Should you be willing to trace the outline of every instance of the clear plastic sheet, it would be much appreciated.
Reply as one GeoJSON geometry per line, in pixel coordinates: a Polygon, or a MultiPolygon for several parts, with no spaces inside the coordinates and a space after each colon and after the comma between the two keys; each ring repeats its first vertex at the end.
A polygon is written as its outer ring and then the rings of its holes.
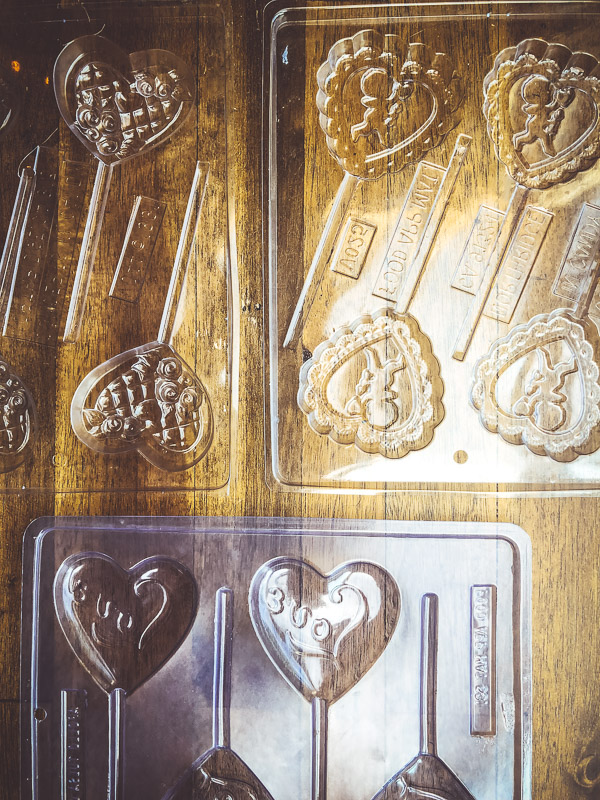
{"type": "Polygon", "coordinates": [[[15,386],[2,384],[1,490],[58,490],[226,489],[230,476],[235,421],[231,414],[237,346],[233,341],[236,275],[229,239],[230,215],[227,150],[227,31],[223,9],[198,3],[152,3],[124,12],[122,5],[106,2],[53,12],[47,6],[7,17],[2,32],[2,75],[7,74],[4,105],[19,99],[19,113],[6,118],[0,141],[4,191],[0,199],[0,239],[3,243],[0,275],[1,357],[31,400],[27,408],[13,409],[15,386]],[[101,436],[78,436],[71,425],[73,396],[86,377],[108,361],[114,366],[101,408],[91,398],[86,433],[103,427],[111,441],[108,448],[95,447],[101,436]],[[113,363],[110,359],[136,350],[132,361],[113,363]],[[147,460],[143,454],[159,450],[167,456],[147,460]],[[165,351],[147,355],[148,342],[165,351]]]}
{"type": "Polygon", "coordinates": [[[397,490],[554,491],[597,489],[600,460],[600,390],[597,280],[600,228],[598,185],[600,70],[595,32],[600,21],[598,4],[499,3],[495,4],[319,5],[308,8],[278,2],[265,5],[264,158],[265,276],[269,314],[266,412],[270,469],[275,486],[291,489],[397,490]]]}
{"type": "Polygon", "coordinates": [[[519,527],[504,524],[198,517],[194,518],[57,518],[34,521],[25,536],[22,657],[23,797],[68,797],[69,786],[91,800],[110,797],[183,798],[210,788],[242,797],[259,796],[292,800],[346,797],[350,800],[388,796],[390,780],[432,793],[460,789],[459,797],[530,799],[531,719],[531,567],[529,538],[519,527]]]}

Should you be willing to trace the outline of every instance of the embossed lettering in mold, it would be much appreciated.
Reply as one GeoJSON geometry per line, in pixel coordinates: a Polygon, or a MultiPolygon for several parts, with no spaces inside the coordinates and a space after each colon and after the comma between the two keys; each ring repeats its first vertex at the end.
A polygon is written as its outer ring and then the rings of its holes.
{"type": "Polygon", "coordinates": [[[327,800],[327,735],[329,706],[349,691],[375,663],[388,644],[396,627],[400,611],[400,595],[396,582],[389,572],[375,563],[364,561],[346,562],[325,575],[305,560],[282,557],[270,560],[255,573],[249,590],[249,610],[255,631],[265,651],[279,672],[294,689],[312,705],[312,771],[311,800],[327,800]]]}
{"type": "Polygon", "coordinates": [[[475,295],[483,279],[486,265],[491,255],[500,231],[504,216],[504,212],[481,204],[461,255],[451,283],[451,287],[475,295]]]}
{"type": "MultiPolygon", "coordinates": [[[[600,207],[589,203],[584,203],[567,251],[555,280],[552,291],[557,296],[573,301],[577,303],[589,287],[589,283],[594,279],[596,261],[600,252],[600,207]]],[[[594,305],[592,302],[591,314],[594,305]]]]}
{"type": "Polygon", "coordinates": [[[505,337],[497,341],[486,355],[476,364],[471,392],[471,401],[485,427],[512,444],[523,444],[533,452],[563,462],[572,461],[580,455],[592,453],[600,447],[600,343],[596,326],[587,318],[580,319],[570,310],[558,309],[548,315],[539,315],[526,324],[517,326],[505,337]]]}
{"type": "Polygon", "coordinates": [[[510,243],[531,189],[543,189],[571,179],[580,171],[590,168],[600,156],[600,69],[597,59],[590,54],[572,51],[562,44],[547,42],[541,39],[528,39],[502,51],[484,81],[484,114],[487,120],[487,130],[497,155],[517,184],[510,201],[497,241],[484,269],[484,278],[459,332],[453,351],[453,358],[462,361],[470,345],[504,254],[510,243]]]}
{"type": "Polygon", "coordinates": [[[537,258],[554,215],[545,209],[528,206],[521,218],[503,259],[497,276],[483,311],[484,315],[506,323],[510,322],[537,258]]]}
{"type": "Polygon", "coordinates": [[[320,698],[332,704],[351,689],[373,665],[387,645],[395,629],[400,612],[400,593],[394,578],[379,565],[365,561],[347,562],[325,575],[308,562],[292,558],[280,557],[267,562],[255,574],[250,588],[249,599],[251,618],[258,637],[270,658],[284,678],[306,699],[320,698]]]}
{"type": "Polygon", "coordinates": [[[397,301],[414,260],[418,253],[426,231],[431,212],[438,198],[438,192],[446,172],[445,168],[422,160],[418,165],[386,253],[384,260],[372,291],[373,295],[392,301],[397,301]]]}
{"type": "Polygon", "coordinates": [[[366,221],[349,217],[337,247],[332,257],[331,270],[338,273],[354,279],[358,279],[368,254],[374,236],[377,230],[376,226],[366,221]]]}
{"type": "Polygon", "coordinates": [[[35,406],[32,396],[20,377],[14,372],[9,364],[0,355],[0,472],[11,471],[24,462],[26,451],[34,436],[37,425],[37,418],[35,406]]]}
{"type": "Polygon", "coordinates": [[[61,693],[61,800],[84,800],[86,793],[86,776],[85,761],[86,739],[86,692],[82,690],[63,689],[61,693]]]}
{"type": "Polygon", "coordinates": [[[570,179],[580,171],[590,168],[600,155],[600,71],[597,59],[589,53],[573,52],[563,44],[549,43],[541,39],[528,39],[502,51],[496,58],[494,68],[487,76],[484,85],[484,111],[488,124],[488,132],[496,148],[497,154],[517,183],[532,189],[544,188],[570,179]]]}
{"type": "Polygon", "coordinates": [[[193,575],[183,564],[171,558],[160,556],[147,558],[126,570],[104,553],[84,552],[69,555],[58,569],[54,581],[54,606],[61,629],[74,654],[96,683],[108,696],[108,740],[107,799],[112,800],[125,800],[124,777],[125,698],[158,671],[180,645],[190,629],[197,611],[198,593],[193,575]]]}
{"type": "Polygon", "coordinates": [[[298,402],[312,429],[331,438],[341,445],[355,443],[362,451],[399,459],[410,451],[423,448],[431,441],[435,427],[443,420],[444,408],[442,403],[443,387],[438,362],[431,349],[431,344],[413,316],[383,309],[373,316],[364,315],[356,320],[352,326],[339,329],[332,338],[320,344],[301,370],[298,402]]]}
{"type": "Polygon", "coordinates": [[[146,276],[146,271],[153,252],[166,208],[166,203],[155,199],[138,195],[135,199],[133,208],[120,255],[109,293],[110,296],[129,302],[135,302],[138,298],[146,276]]]}
{"type": "Polygon", "coordinates": [[[471,587],[471,675],[470,722],[471,736],[494,736],[496,731],[496,587],[492,585],[477,585],[471,587]]]}
{"type": "Polygon", "coordinates": [[[451,58],[444,53],[436,53],[424,44],[407,44],[399,37],[392,34],[384,36],[374,30],[363,30],[348,38],[338,40],[330,49],[327,59],[317,71],[319,122],[325,134],[328,148],[345,173],[322,233],[283,342],[284,347],[291,345],[302,330],[313,303],[327,263],[353,196],[361,180],[375,180],[417,161],[431,149],[441,143],[446,135],[458,122],[458,110],[463,98],[462,81],[455,71],[451,58]]]}

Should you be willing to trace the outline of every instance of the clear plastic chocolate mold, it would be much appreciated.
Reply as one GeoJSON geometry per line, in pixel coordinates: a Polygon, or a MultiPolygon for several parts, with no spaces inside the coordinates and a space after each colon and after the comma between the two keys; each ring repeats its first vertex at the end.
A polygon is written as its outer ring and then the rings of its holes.
{"type": "Polygon", "coordinates": [[[598,490],[598,312],[597,265],[600,240],[598,221],[598,49],[591,30],[598,21],[599,6],[573,3],[564,8],[536,1],[524,10],[508,3],[493,11],[477,3],[466,20],[457,4],[428,4],[417,9],[360,5],[307,9],[276,3],[265,5],[264,155],[265,289],[269,312],[266,396],[269,469],[274,486],[288,490],[411,491],[416,489],[489,491],[598,490]]]}
{"type": "Polygon", "coordinates": [[[199,797],[280,798],[284,800],[418,796],[461,799],[531,798],[531,567],[529,538],[516,526],[495,524],[256,518],[61,518],[37,520],[27,531],[24,554],[22,713],[23,797],[66,798],[74,791],[89,798],[137,796],[158,800],[199,797]]]}
{"type": "Polygon", "coordinates": [[[21,111],[10,122],[10,134],[0,136],[3,189],[0,199],[0,354],[27,388],[37,410],[38,428],[28,448],[32,458],[1,469],[0,490],[68,491],[157,489],[227,491],[234,457],[237,317],[235,259],[230,243],[234,207],[229,201],[228,129],[232,123],[227,96],[226,12],[216,5],[175,1],[135,10],[131,24],[123,25],[123,6],[105,2],[52,11],[48,5],[7,11],[0,37],[0,71],[17,91],[21,111]],[[71,409],[79,406],[79,424],[71,426],[71,409]],[[198,181],[197,164],[202,163],[203,177],[198,181]]]}
{"type": "Polygon", "coordinates": [[[151,49],[128,54],[102,35],[80,37],[66,45],[57,58],[54,68],[54,90],[61,115],[73,133],[99,161],[63,339],[75,342],[79,335],[99,237],[108,197],[113,167],[163,143],[183,124],[191,111],[195,100],[195,81],[190,66],[173,52],[151,49]]]}

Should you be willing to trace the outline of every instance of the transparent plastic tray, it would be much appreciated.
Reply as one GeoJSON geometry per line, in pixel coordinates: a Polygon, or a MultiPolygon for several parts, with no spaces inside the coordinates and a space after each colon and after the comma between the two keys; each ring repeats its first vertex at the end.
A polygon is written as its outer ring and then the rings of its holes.
{"type": "Polygon", "coordinates": [[[531,718],[531,570],[529,537],[516,525],[201,517],[195,518],[47,518],[32,523],[25,536],[22,649],[22,798],[83,797],[110,798],[271,797],[280,800],[395,797],[400,789],[459,799],[530,798],[531,718]]]}
{"type": "Polygon", "coordinates": [[[266,411],[270,465],[275,485],[290,489],[335,487],[349,490],[455,489],[489,491],[599,489],[600,459],[600,292],[596,289],[600,249],[599,140],[600,54],[595,33],[600,23],[599,3],[396,4],[310,5],[277,2],[266,5],[263,139],[266,297],[269,311],[266,411]]]}
{"type": "Polygon", "coordinates": [[[0,102],[19,108],[14,118],[0,116],[0,154],[3,187],[0,200],[0,490],[223,489],[229,482],[235,421],[232,396],[237,359],[234,331],[236,275],[229,239],[232,210],[229,202],[227,148],[227,29],[220,5],[176,2],[127,7],[109,2],[53,10],[47,6],[4,15],[0,41],[0,102]]]}

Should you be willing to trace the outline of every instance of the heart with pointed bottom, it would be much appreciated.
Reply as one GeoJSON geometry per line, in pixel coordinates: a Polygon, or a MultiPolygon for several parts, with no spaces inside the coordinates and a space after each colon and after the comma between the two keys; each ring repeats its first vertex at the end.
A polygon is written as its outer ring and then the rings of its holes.
{"type": "Polygon", "coordinates": [[[395,629],[400,614],[400,593],[394,578],[382,566],[364,561],[347,562],[325,575],[307,562],[292,558],[276,558],[263,565],[254,576],[250,589],[249,602],[252,621],[257,635],[269,657],[286,680],[308,701],[318,697],[332,704],[349,691],[375,663],[388,644],[395,629]]]}
{"type": "Polygon", "coordinates": [[[157,556],[146,559],[126,570],[104,553],[84,552],[69,556],[60,567],[54,580],[54,600],[57,617],[64,634],[76,656],[98,685],[108,694],[118,687],[130,694],[159,670],[177,649],[190,629],[196,614],[198,598],[195,580],[187,568],[172,558],[157,556]]]}

